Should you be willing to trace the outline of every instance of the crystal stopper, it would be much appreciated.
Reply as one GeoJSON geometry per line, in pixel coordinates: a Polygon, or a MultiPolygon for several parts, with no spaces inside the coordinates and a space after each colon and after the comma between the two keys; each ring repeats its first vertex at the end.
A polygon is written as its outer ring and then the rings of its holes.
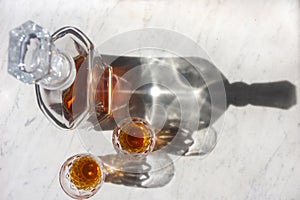
{"type": "Polygon", "coordinates": [[[27,22],[16,28],[10,31],[9,46],[8,71],[10,74],[23,82],[28,83],[34,83],[49,73],[50,64],[51,42],[51,37],[48,31],[31,21],[27,21],[27,22]]]}

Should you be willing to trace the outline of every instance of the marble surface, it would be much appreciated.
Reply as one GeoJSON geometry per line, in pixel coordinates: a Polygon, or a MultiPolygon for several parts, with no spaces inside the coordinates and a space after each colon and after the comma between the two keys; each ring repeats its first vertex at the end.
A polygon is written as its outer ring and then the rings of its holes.
{"type": "MultiPolygon", "coordinates": [[[[122,32],[147,27],[157,27],[175,31],[185,35],[204,47],[218,67],[230,82],[241,81],[248,83],[288,80],[296,86],[299,95],[300,65],[300,6],[298,0],[257,0],[247,1],[233,0],[203,1],[189,0],[185,1],[175,0],[116,0],[112,1],[80,0],[67,1],[57,0],[48,1],[18,0],[10,1],[0,0],[1,11],[0,16],[0,36],[2,43],[0,47],[0,95],[0,130],[0,199],[10,200],[19,199],[69,199],[60,189],[58,181],[58,170],[65,159],[73,154],[85,152],[77,135],[72,132],[64,132],[51,125],[39,110],[35,98],[33,86],[24,85],[7,74],[8,32],[30,18],[52,32],[65,25],[75,25],[88,35],[95,44],[100,44],[112,36],[122,32]]],[[[300,199],[300,108],[298,104],[287,110],[252,106],[238,107],[230,106],[225,113],[225,119],[221,136],[215,149],[205,160],[194,157],[182,157],[175,162],[175,175],[169,184],[161,188],[149,189],[135,188],[111,184],[105,184],[98,194],[91,199],[190,199],[213,200],[254,200],[278,199],[295,200],[300,199]]]]}

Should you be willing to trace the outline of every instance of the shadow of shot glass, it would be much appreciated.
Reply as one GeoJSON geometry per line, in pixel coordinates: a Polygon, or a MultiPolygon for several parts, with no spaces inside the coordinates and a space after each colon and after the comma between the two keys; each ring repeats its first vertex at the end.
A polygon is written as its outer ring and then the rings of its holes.
{"type": "Polygon", "coordinates": [[[107,172],[105,182],[127,186],[133,187],[148,188],[153,188],[162,187],[166,185],[171,181],[173,177],[175,172],[175,168],[171,159],[167,154],[157,153],[159,152],[154,152],[145,158],[140,160],[129,160],[116,154],[103,156],[99,157],[104,161],[104,166],[107,172]]]}

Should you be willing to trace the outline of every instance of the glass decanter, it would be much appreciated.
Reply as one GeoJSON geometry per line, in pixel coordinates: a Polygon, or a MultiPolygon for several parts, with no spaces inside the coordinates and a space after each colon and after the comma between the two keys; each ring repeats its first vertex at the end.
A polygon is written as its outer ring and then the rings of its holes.
{"type": "Polygon", "coordinates": [[[79,29],[72,27],[65,27],[58,30],[51,36],[47,30],[31,21],[29,21],[10,31],[9,58],[8,72],[19,80],[29,84],[35,84],[37,101],[40,108],[47,118],[60,128],[70,130],[75,129],[79,131],[83,142],[87,149],[97,155],[110,154],[115,149],[119,153],[130,158],[142,158],[154,150],[161,150],[181,155],[189,152],[191,146],[198,140],[196,151],[203,155],[209,152],[214,148],[216,141],[216,132],[209,125],[214,117],[207,118],[199,112],[203,107],[216,103],[212,96],[222,97],[220,102],[217,102],[220,108],[212,106],[213,110],[225,110],[225,93],[222,76],[208,60],[197,57],[183,58],[177,57],[142,57],[102,55],[98,54],[92,42],[79,29]],[[212,77],[213,84],[203,81],[212,77]],[[201,75],[196,76],[194,74],[204,74],[205,79],[201,75]],[[209,87],[215,89],[208,92],[209,87]],[[108,145],[107,140],[114,145],[108,145]]]}

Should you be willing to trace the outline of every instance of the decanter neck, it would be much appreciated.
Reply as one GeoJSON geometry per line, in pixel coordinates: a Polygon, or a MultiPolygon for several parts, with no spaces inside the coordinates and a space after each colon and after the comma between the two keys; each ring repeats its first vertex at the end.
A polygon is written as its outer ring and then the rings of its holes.
{"type": "Polygon", "coordinates": [[[54,47],[53,48],[50,57],[49,69],[47,74],[39,80],[36,81],[36,84],[38,84],[42,87],[46,89],[53,90],[63,90],[69,87],[74,82],[76,75],[76,69],[75,64],[73,59],[70,55],[61,52],[54,47]]]}

